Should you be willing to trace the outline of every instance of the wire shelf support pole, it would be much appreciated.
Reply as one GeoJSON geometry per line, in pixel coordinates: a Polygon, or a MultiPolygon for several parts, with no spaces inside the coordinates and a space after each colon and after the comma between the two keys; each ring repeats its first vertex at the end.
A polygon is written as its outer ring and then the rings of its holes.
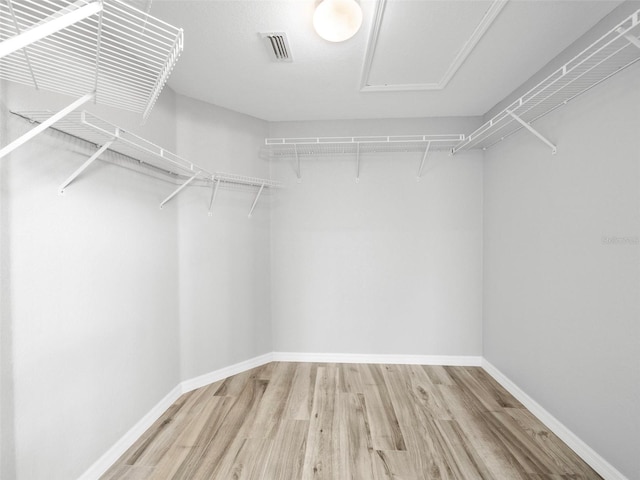
{"type": "Polygon", "coordinates": [[[426,148],[419,167],[416,180],[418,182],[420,182],[423,171],[424,165],[426,161],[430,149],[431,143],[432,142],[427,142],[426,148]]]}
{"type": "Polygon", "coordinates": [[[73,172],[65,182],[61,184],[58,190],[60,195],[64,194],[66,187],[71,183],[87,168],[105,152],[115,141],[115,139],[105,143],[86,161],[74,172],[73,172]]]}
{"type": "Polygon", "coordinates": [[[215,201],[220,183],[220,179],[218,178],[216,179],[215,179],[213,187],[212,186],[212,191],[209,205],[208,216],[212,216],[212,211],[213,205],[215,201]]]}
{"type": "Polygon", "coordinates": [[[0,43],[0,59],[33,43],[57,32],[91,16],[103,10],[103,5],[102,1],[96,1],[53,19],[48,21],[23,32],[0,43]]]}
{"type": "Polygon", "coordinates": [[[70,113],[91,100],[95,97],[95,92],[85,95],[38,125],[17,139],[10,143],[0,150],[0,159],[7,155],[45,130],[70,113]]]}
{"type": "Polygon", "coordinates": [[[164,205],[177,195],[202,173],[201,171],[198,171],[186,181],[181,185],[160,204],[160,209],[162,209],[164,205]]]}
{"type": "Polygon", "coordinates": [[[260,197],[265,186],[265,184],[262,184],[259,189],[257,194],[254,200],[248,215],[248,218],[251,218],[254,210],[260,197]]]}
{"type": "Polygon", "coordinates": [[[545,137],[531,126],[531,125],[523,120],[518,116],[510,110],[507,109],[506,112],[508,114],[515,120],[539,139],[551,148],[552,154],[556,154],[557,150],[557,147],[545,137]]]}

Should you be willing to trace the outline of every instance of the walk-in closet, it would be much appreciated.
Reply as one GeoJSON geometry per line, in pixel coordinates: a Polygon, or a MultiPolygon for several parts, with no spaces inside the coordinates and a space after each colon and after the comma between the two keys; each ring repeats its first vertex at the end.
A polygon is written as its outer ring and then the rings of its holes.
{"type": "Polygon", "coordinates": [[[640,0],[0,0],[0,478],[4,480],[560,480],[640,480],[640,0]]]}

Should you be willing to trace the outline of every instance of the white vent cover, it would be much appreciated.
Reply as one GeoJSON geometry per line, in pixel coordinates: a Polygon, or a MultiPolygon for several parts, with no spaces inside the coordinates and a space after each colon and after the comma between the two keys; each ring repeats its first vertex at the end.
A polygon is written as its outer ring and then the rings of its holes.
{"type": "Polygon", "coordinates": [[[291,50],[287,36],[285,32],[269,32],[267,33],[260,33],[260,35],[263,39],[268,50],[271,60],[278,62],[292,62],[291,50]]]}

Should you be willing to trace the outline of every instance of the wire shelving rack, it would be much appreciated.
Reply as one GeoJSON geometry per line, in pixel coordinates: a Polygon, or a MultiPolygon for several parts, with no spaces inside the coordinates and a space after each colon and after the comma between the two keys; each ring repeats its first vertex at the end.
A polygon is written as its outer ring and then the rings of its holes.
{"type": "MultiPolygon", "coordinates": [[[[250,216],[264,189],[281,188],[281,183],[273,180],[221,172],[212,172],[147,140],[86,111],[74,111],[58,121],[53,129],[95,145],[98,150],[60,185],[59,192],[64,193],[65,189],[96,160],[107,150],[128,158],[155,174],[160,174],[173,183],[179,184],[178,188],[161,203],[161,208],[188,185],[210,187],[212,191],[209,209],[210,214],[219,188],[245,188],[258,191],[251,209],[250,216]]],[[[13,113],[34,123],[43,124],[52,114],[48,111],[21,111],[13,113]]]]}
{"type": "Polygon", "coordinates": [[[302,179],[300,163],[301,159],[342,155],[355,156],[357,164],[356,182],[359,182],[360,164],[360,158],[362,154],[405,153],[418,152],[423,154],[417,174],[417,178],[419,182],[429,151],[449,151],[465,138],[463,134],[442,134],[440,135],[369,136],[339,137],[278,138],[265,138],[265,148],[270,159],[292,158],[296,160],[296,173],[299,183],[302,179]]]}
{"type": "MultiPolygon", "coordinates": [[[[0,0],[0,78],[31,86],[37,89],[70,95],[78,98],[39,130],[20,139],[0,150],[0,158],[27,141],[67,114],[89,101],[139,113],[146,121],[183,49],[183,31],[176,28],[121,0],[0,0]]],[[[136,0],[134,4],[148,10],[149,0],[136,0]]]]}
{"type": "Polygon", "coordinates": [[[431,150],[448,150],[459,143],[465,136],[461,134],[446,134],[442,135],[421,135],[334,137],[288,138],[265,138],[265,145],[271,158],[303,156],[325,156],[345,154],[368,153],[409,152],[423,152],[429,143],[431,150]]]}
{"type": "Polygon", "coordinates": [[[458,151],[478,148],[487,149],[524,128],[530,131],[551,148],[553,154],[557,151],[555,145],[531,126],[533,122],[560,107],[604,81],[640,60],[640,9],[617,25],[569,61],[512,103],[471,134],[467,136],[451,150],[455,155],[458,151]]]}

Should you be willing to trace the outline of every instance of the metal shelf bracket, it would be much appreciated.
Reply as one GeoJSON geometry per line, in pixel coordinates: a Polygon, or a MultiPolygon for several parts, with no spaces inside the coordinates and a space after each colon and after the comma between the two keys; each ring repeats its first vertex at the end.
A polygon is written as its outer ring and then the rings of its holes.
{"type": "Polygon", "coordinates": [[[60,195],[63,195],[67,186],[75,180],[85,169],[102,155],[116,140],[116,137],[114,139],[105,143],[86,161],[61,184],[58,190],[60,195]]]}
{"type": "Polygon", "coordinates": [[[219,178],[214,180],[214,183],[212,187],[212,191],[209,205],[208,216],[212,216],[213,212],[212,211],[213,205],[215,201],[220,183],[220,179],[219,178]]]}
{"type": "Polygon", "coordinates": [[[508,114],[515,120],[539,139],[552,149],[552,154],[557,154],[557,147],[545,137],[536,130],[528,123],[523,120],[518,116],[510,110],[507,109],[506,112],[508,114]]]}
{"type": "Polygon", "coordinates": [[[254,200],[248,215],[248,218],[251,218],[253,212],[260,197],[263,190],[265,186],[265,184],[262,184],[259,189],[257,194],[254,200]]]}
{"type": "Polygon", "coordinates": [[[47,119],[29,131],[10,143],[0,150],[0,159],[7,155],[33,138],[84,104],[95,98],[95,91],[80,98],[47,119]]]}
{"type": "Polygon", "coordinates": [[[164,205],[179,193],[186,187],[202,173],[201,171],[198,171],[186,181],[181,185],[170,195],[160,204],[160,209],[162,209],[164,205]]]}
{"type": "Polygon", "coordinates": [[[427,142],[427,143],[424,154],[421,161],[417,174],[417,179],[416,177],[417,182],[419,182],[421,178],[423,171],[424,165],[430,149],[431,142],[427,142]]]}

